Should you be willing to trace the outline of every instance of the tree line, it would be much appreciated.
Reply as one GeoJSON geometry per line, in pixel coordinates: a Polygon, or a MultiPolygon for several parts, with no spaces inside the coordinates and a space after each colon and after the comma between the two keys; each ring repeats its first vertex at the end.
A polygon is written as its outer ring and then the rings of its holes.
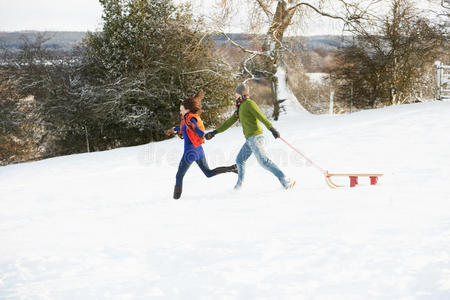
{"type": "Polygon", "coordinates": [[[413,3],[407,0],[391,0],[389,9],[386,15],[376,18],[365,19],[352,25],[351,31],[355,36],[352,44],[337,51],[334,59],[327,69],[331,79],[336,89],[337,100],[343,106],[352,106],[359,109],[423,101],[434,97],[436,84],[434,62],[441,59],[449,60],[448,45],[448,33],[445,25],[437,23],[417,9],[413,3]]]}
{"type": "Polygon", "coordinates": [[[435,90],[433,63],[437,58],[448,60],[448,29],[416,10],[410,0],[389,0],[390,5],[386,14],[376,16],[370,13],[369,7],[380,2],[376,0],[355,1],[345,0],[339,1],[344,13],[326,10],[331,1],[323,1],[318,7],[303,1],[254,1],[250,21],[248,34],[257,38],[243,45],[224,32],[222,26],[233,17],[226,14],[240,2],[231,0],[221,1],[218,7],[222,12],[213,31],[195,16],[190,7],[163,0],[99,0],[103,7],[103,31],[87,33],[81,44],[71,51],[43,47],[48,38],[42,35],[33,40],[26,39],[18,52],[2,51],[0,70],[0,163],[4,164],[67,154],[110,149],[118,147],[136,145],[164,139],[163,130],[179,121],[179,105],[181,100],[195,94],[200,88],[205,91],[203,120],[212,126],[220,122],[224,111],[231,107],[234,87],[238,81],[247,80],[255,87],[253,94],[273,107],[272,118],[277,119],[283,108],[278,89],[278,68],[284,68],[291,89],[304,107],[315,113],[323,112],[328,100],[320,104],[317,99],[332,89],[336,91],[336,106],[345,112],[352,108],[361,109],[418,101],[430,97],[435,90]],[[290,43],[293,39],[284,35],[303,21],[307,10],[324,17],[340,20],[345,24],[345,31],[353,37],[350,43],[347,34],[340,48],[316,55],[314,69],[330,74],[327,85],[312,84],[305,74],[312,62],[307,50],[290,43]],[[222,34],[228,45],[215,45],[213,39],[222,34]],[[264,36],[253,34],[260,28],[269,28],[264,36]]]}
{"type": "Polygon", "coordinates": [[[0,157],[3,163],[90,151],[104,150],[122,146],[136,145],[163,139],[163,130],[170,124],[175,125],[179,120],[179,102],[202,88],[205,92],[203,120],[212,125],[220,121],[221,112],[232,104],[232,90],[236,83],[229,66],[214,54],[212,43],[199,21],[194,18],[189,6],[176,6],[170,1],[148,0],[102,0],[104,25],[101,32],[88,33],[81,44],[70,53],[55,52],[41,46],[47,41],[42,35],[32,41],[26,41],[19,52],[13,55],[5,51],[0,69],[0,112],[1,116],[0,157]]]}

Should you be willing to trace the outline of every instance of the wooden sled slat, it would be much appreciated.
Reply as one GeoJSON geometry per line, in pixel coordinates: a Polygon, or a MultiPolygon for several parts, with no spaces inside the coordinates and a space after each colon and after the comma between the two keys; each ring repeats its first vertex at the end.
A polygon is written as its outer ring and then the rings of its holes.
{"type": "Polygon", "coordinates": [[[345,177],[352,176],[365,177],[369,177],[374,176],[379,177],[383,176],[383,174],[367,173],[332,173],[327,173],[327,176],[338,176],[345,177]]]}

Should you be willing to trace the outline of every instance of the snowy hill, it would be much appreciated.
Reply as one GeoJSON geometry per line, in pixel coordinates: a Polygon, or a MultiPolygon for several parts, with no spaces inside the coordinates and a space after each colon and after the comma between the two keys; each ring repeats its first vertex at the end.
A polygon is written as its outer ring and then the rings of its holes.
{"type": "MultiPolygon", "coordinates": [[[[315,116],[299,112],[284,116],[274,125],[285,139],[302,150],[318,164],[332,172],[380,172],[385,174],[378,186],[371,186],[362,178],[358,188],[329,189],[318,171],[307,165],[289,148],[266,132],[267,152],[297,184],[293,190],[284,191],[274,177],[258,165],[253,157],[249,160],[245,182],[240,192],[233,192],[236,174],[226,174],[207,179],[194,164],[186,174],[182,198],[177,201],[171,199],[177,166],[184,146],[178,138],[137,147],[62,157],[0,168],[0,299],[366,299],[450,299],[450,121],[450,102],[433,102],[360,112],[351,115],[315,116]]],[[[204,146],[210,167],[231,164],[244,140],[239,127],[218,135],[204,146]]]]}

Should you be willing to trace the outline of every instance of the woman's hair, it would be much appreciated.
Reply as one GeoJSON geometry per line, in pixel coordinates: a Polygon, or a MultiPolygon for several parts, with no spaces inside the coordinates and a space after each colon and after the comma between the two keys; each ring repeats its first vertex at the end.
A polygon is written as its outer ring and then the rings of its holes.
{"type": "Polygon", "coordinates": [[[203,90],[199,90],[195,96],[190,98],[188,98],[182,101],[181,106],[182,104],[186,110],[187,108],[190,112],[195,113],[199,115],[202,113],[201,106],[201,101],[202,101],[204,97],[204,93],[203,90]]]}

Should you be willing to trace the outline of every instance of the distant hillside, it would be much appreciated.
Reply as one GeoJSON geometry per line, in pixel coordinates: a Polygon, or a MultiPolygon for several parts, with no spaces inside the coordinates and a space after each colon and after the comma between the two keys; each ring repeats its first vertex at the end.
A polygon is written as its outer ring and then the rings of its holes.
{"type": "MultiPolygon", "coordinates": [[[[329,50],[336,49],[344,45],[351,40],[351,37],[346,36],[326,35],[319,35],[315,36],[310,36],[288,37],[284,39],[288,43],[294,43],[297,49],[302,48],[306,50],[314,50],[319,48],[329,50]]],[[[244,46],[250,46],[255,39],[255,36],[249,36],[248,34],[236,33],[230,33],[229,35],[231,39],[244,46]]],[[[213,40],[219,45],[226,45],[228,42],[227,38],[222,35],[214,35],[213,40]]],[[[264,35],[256,36],[256,40],[263,41],[264,35]]]]}
{"type": "MultiPolygon", "coordinates": [[[[53,32],[23,31],[17,32],[0,32],[0,46],[5,47],[13,51],[19,49],[25,38],[33,41],[38,34],[45,34],[49,39],[43,46],[47,48],[52,48],[69,51],[77,44],[81,42],[83,37],[86,35],[86,32],[67,32],[63,31],[53,32]]],[[[294,43],[296,48],[302,47],[306,50],[312,50],[321,48],[329,50],[341,47],[350,38],[330,35],[322,35],[318,36],[296,37],[288,37],[285,41],[294,43]]],[[[252,41],[252,37],[247,34],[237,34],[231,33],[230,37],[237,42],[245,46],[251,45],[252,41]]],[[[211,38],[219,45],[224,45],[228,43],[227,39],[222,35],[216,35],[211,38]]],[[[264,37],[261,35],[258,39],[262,39],[264,37]]]]}
{"type": "Polygon", "coordinates": [[[82,41],[82,39],[86,34],[86,32],[68,32],[64,31],[56,32],[49,32],[27,31],[21,31],[17,32],[0,32],[0,46],[5,47],[11,50],[15,50],[19,48],[23,43],[25,38],[31,41],[35,39],[38,34],[46,34],[44,35],[50,39],[44,44],[44,48],[52,48],[69,51],[75,46],[82,41]]]}

